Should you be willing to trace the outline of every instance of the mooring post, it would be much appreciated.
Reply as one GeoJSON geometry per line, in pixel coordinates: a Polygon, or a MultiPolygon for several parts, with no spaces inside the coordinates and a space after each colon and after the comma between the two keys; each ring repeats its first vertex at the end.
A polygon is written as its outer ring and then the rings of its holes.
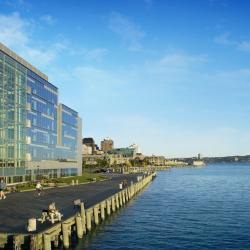
{"type": "Polygon", "coordinates": [[[69,225],[67,223],[63,223],[62,225],[63,237],[63,244],[64,248],[67,248],[65,249],[69,248],[69,225]]]}
{"type": "Polygon", "coordinates": [[[99,223],[99,205],[98,205],[94,207],[94,217],[95,225],[98,225],[99,223]]]}
{"type": "Polygon", "coordinates": [[[126,202],[125,197],[125,190],[123,190],[122,193],[123,204],[127,203],[126,202]]]}
{"type": "Polygon", "coordinates": [[[83,233],[86,234],[86,220],[85,211],[84,204],[85,203],[81,202],[80,209],[81,217],[82,221],[83,233]]]}
{"type": "Polygon", "coordinates": [[[132,182],[130,188],[129,186],[130,192],[130,198],[134,197],[133,196],[133,186],[132,182]]]}
{"type": "Polygon", "coordinates": [[[59,244],[59,235],[55,235],[54,238],[54,247],[58,248],[59,244]]]}
{"type": "Polygon", "coordinates": [[[101,219],[104,220],[105,218],[105,202],[102,202],[101,205],[101,219]]]}
{"type": "Polygon", "coordinates": [[[76,218],[76,223],[77,237],[81,239],[83,236],[83,230],[82,219],[80,215],[77,215],[76,218]]]}
{"type": "Polygon", "coordinates": [[[111,206],[110,201],[111,200],[107,199],[106,204],[107,211],[107,215],[110,215],[111,213],[111,206]]]}
{"type": "Polygon", "coordinates": [[[128,197],[129,200],[131,197],[131,188],[129,186],[127,189],[128,197]]]}
{"type": "Polygon", "coordinates": [[[17,250],[21,250],[21,239],[20,235],[15,235],[13,238],[13,249],[17,250]]]}
{"type": "Polygon", "coordinates": [[[118,210],[120,206],[119,205],[119,195],[117,194],[115,195],[116,201],[116,206],[118,210]]]}
{"type": "Polygon", "coordinates": [[[91,222],[92,212],[90,210],[86,210],[86,218],[87,230],[90,231],[91,231],[91,226],[92,228],[91,222]]]}
{"type": "Polygon", "coordinates": [[[122,207],[123,203],[122,195],[122,191],[120,191],[118,195],[119,195],[120,206],[122,207]]]}
{"type": "Polygon", "coordinates": [[[50,235],[46,234],[43,235],[44,245],[44,250],[51,250],[51,239],[50,235]]]}
{"type": "Polygon", "coordinates": [[[111,199],[112,207],[112,211],[115,212],[116,210],[115,202],[115,198],[113,195],[111,199]]]}
{"type": "Polygon", "coordinates": [[[29,236],[30,240],[29,249],[32,250],[36,250],[36,236],[34,235],[30,235],[30,238],[29,236]]]}
{"type": "Polygon", "coordinates": [[[125,197],[127,203],[129,201],[128,192],[128,188],[126,188],[125,193],[125,197]]]}

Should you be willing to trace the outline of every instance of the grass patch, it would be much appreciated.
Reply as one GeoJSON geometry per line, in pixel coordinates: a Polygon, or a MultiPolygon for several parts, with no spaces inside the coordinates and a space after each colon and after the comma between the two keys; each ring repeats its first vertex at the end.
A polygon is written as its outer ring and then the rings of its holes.
{"type": "MultiPolygon", "coordinates": [[[[60,186],[60,184],[69,185],[71,185],[73,179],[76,184],[76,180],[78,180],[78,184],[80,184],[90,182],[96,180],[94,181],[98,181],[107,180],[107,178],[99,174],[93,173],[84,173],[80,176],[65,177],[50,179],[46,179],[42,180],[43,184],[42,185],[44,188],[49,187],[51,183],[55,184],[55,186],[60,186]]],[[[36,186],[36,182],[29,182],[27,183],[19,184],[9,189],[10,192],[17,192],[29,190],[35,190],[36,186]]]]}
{"type": "Polygon", "coordinates": [[[75,183],[77,179],[78,181],[78,183],[84,183],[92,181],[95,179],[97,181],[106,180],[107,178],[99,174],[91,173],[83,173],[82,176],[67,177],[63,177],[54,179],[46,180],[49,182],[62,183],[71,184],[73,179],[74,181],[75,183]]]}

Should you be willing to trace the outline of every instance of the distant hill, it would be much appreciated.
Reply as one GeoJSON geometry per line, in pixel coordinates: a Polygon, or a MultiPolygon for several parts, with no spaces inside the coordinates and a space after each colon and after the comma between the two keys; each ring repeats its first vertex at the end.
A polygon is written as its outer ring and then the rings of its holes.
{"type": "MultiPolygon", "coordinates": [[[[232,156],[216,157],[203,157],[202,160],[206,163],[204,164],[217,163],[225,163],[242,162],[250,162],[250,155],[241,156],[235,155],[236,156],[232,156]]],[[[192,164],[193,161],[198,159],[196,157],[193,157],[189,158],[175,158],[170,160],[172,160],[183,161],[189,164],[192,164]]]]}

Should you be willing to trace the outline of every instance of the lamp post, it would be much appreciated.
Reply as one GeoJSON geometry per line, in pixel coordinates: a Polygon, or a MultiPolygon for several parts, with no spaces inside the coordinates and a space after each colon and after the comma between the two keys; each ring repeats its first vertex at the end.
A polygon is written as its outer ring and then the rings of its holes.
{"type": "Polygon", "coordinates": [[[40,171],[39,166],[38,164],[37,169],[37,179],[38,181],[40,177],[39,176],[40,171]]]}

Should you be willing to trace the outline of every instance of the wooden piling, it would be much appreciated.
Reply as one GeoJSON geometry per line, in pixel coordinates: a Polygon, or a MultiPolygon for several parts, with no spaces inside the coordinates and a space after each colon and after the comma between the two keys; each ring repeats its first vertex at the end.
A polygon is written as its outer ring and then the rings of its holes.
{"type": "Polygon", "coordinates": [[[127,203],[126,202],[125,197],[125,190],[122,191],[122,196],[123,204],[127,203]]]}
{"type": "Polygon", "coordinates": [[[94,219],[95,225],[98,225],[99,223],[99,204],[95,206],[94,209],[94,219]]]}
{"type": "Polygon", "coordinates": [[[85,203],[81,202],[80,209],[81,217],[82,221],[83,233],[86,234],[86,220],[85,209],[84,204],[85,203]]]}
{"type": "Polygon", "coordinates": [[[58,248],[59,244],[59,235],[55,235],[54,238],[54,242],[53,240],[54,244],[54,247],[58,248]]]}
{"type": "Polygon", "coordinates": [[[88,208],[88,210],[86,210],[86,220],[87,230],[90,231],[91,231],[92,225],[91,226],[92,216],[92,210],[91,212],[88,208]]]}
{"type": "Polygon", "coordinates": [[[123,205],[122,192],[121,190],[118,195],[119,195],[119,200],[121,208],[123,205]]]}
{"type": "Polygon", "coordinates": [[[101,219],[104,220],[105,220],[105,202],[106,201],[102,202],[100,206],[101,208],[101,219]]]}
{"type": "Polygon", "coordinates": [[[120,205],[119,207],[119,194],[116,194],[115,197],[116,200],[115,201],[117,209],[119,209],[120,205]]]}
{"type": "Polygon", "coordinates": [[[82,219],[80,215],[77,215],[76,218],[76,223],[77,237],[81,239],[83,236],[83,230],[82,219]]]}
{"type": "Polygon", "coordinates": [[[109,199],[106,200],[106,205],[107,215],[110,215],[111,213],[111,203],[109,199]]]}
{"type": "Polygon", "coordinates": [[[45,233],[43,236],[44,244],[44,250],[51,250],[51,236],[50,235],[45,233]]]}
{"type": "Polygon", "coordinates": [[[115,212],[116,211],[115,200],[115,196],[112,196],[111,200],[112,206],[112,211],[115,212]]]}
{"type": "Polygon", "coordinates": [[[67,248],[65,249],[69,248],[69,227],[68,223],[64,223],[62,224],[63,238],[63,244],[64,248],[67,248]]]}

